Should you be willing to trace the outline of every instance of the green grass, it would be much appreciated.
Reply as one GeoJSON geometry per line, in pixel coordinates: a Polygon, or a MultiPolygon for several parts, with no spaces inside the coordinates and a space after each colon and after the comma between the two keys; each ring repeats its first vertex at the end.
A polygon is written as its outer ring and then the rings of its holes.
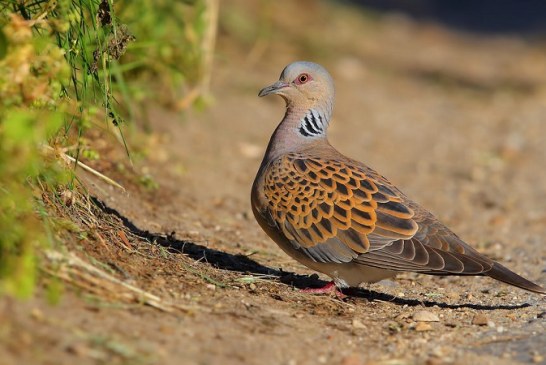
{"type": "Polygon", "coordinates": [[[133,105],[155,98],[178,100],[185,97],[183,92],[196,87],[203,78],[203,38],[207,28],[205,0],[186,1],[152,0],[118,1],[104,0],[8,0],[0,3],[0,293],[30,296],[36,283],[39,261],[38,250],[58,244],[55,231],[59,226],[51,223],[50,214],[41,202],[44,193],[60,200],[58,192],[78,185],[77,176],[57,157],[59,153],[68,153],[78,161],[80,157],[101,158],[85,136],[91,128],[116,129],[130,159],[128,144],[124,136],[125,125],[135,117],[133,105]]]}

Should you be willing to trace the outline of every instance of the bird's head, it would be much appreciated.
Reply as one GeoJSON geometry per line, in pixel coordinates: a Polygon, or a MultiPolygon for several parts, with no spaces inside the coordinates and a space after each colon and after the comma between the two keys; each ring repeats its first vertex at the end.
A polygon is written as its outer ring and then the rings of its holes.
{"type": "Polygon", "coordinates": [[[292,106],[300,108],[311,108],[315,106],[326,106],[331,109],[334,97],[334,86],[332,78],[325,68],[315,63],[304,61],[299,61],[290,64],[284,68],[278,81],[262,89],[258,95],[261,97],[271,94],[276,94],[284,98],[288,106],[292,106]]]}

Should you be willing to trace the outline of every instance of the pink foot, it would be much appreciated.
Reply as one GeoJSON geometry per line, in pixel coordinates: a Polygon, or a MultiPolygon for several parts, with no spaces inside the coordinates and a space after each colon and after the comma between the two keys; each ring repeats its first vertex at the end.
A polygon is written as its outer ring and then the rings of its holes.
{"type": "Polygon", "coordinates": [[[339,290],[337,288],[334,282],[332,281],[331,281],[324,286],[319,288],[307,288],[300,290],[305,293],[318,294],[329,294],[334,293],[340,300],[346,298],[346,295],[344,294],[339,290]]]}

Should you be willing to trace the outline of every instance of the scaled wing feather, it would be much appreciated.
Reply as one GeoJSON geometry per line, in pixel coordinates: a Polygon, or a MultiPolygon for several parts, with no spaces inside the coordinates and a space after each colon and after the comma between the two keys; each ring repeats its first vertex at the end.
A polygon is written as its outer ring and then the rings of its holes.
{"type": "Polygon", "coordinates": [[[265,177],[264,192],[268,202],[269,215],[277,226],[296,249],[318,262],[340,263],[353,261],[364,265],[397,271],[413,271],[432,274],[479,274],[491,269],[493,262],[479,254],[438,221],[429,213],[408,199],[385,179],[374,171],[350,160],[313,158],[302,154],[292,153],[281,157],[270,165],[265,177]]]}

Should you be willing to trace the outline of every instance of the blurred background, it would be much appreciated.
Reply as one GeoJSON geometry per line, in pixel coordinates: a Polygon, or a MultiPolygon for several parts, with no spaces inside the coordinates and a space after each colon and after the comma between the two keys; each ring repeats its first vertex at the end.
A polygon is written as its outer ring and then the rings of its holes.
{"type": "Polygon", "coordinates": [[[339,303],[327,298],[303,298],[267,273],[272,268],[312,275],[280,251],[255,223],[249,205],[250,188],[270,136],[285,112],[281,98],[257,98],[259,89],[277,80],[284,66],[299,59],[322,63],[331,73],[336,83],[336,103],[329,141],[343,153],[377,169],[413,199],[427,207],[476,248],[538,282],[545,283],[546,184],[546,2],[535,0],[349,0],[341,1],[156,0],[7,0],[0,2],[0,353],[8,364],[47,363],[47,354],[61,363],[200,363],[253,363],[265,358],[276,364],[324,363],[381,364],[447,363],[543,363],[544,307],[522,293],[484,281],[402,276],[400,283],[370,288],[393,296],[363,303],[339,303]],[[432,298],[442,304],[442,322],[420,333],[404,311],[432,298]],[[193,249],[193,254],[182,255],[154,244],[164,239],[193,249]],[[118,280],[105,284],[94,276],[75,257],[118,280]],[[534,303],[511,317],[499,307],[522,301],[534,303]],[[472,326],[472,317],[483,310],[496,326],[472,326]],[[162,307],[158,313],[141,304],[155,305],[160,298],[186,308],[162,307]],[[486,342],[506,330],[519,341],[486,342]],[[152,295],[128,294],[119,281],[152,295]],[[176,327],[167,314],[181,310],[176,327]],[[302,336],[314,346],[298,347],[302,336]],[[474,306],[456,306],[463,300],[474,306]]]}
{"type": "Polygon", "coordinates": [[[469,0],[449,0],[445,1],[437,0],[416,0],[412,1],[396,0],[377,1],[371,0],[349,0],[348,2],[382,12],[398,12],[406,14],[417,20],[435,22],[445,25],[460,31],[485,33],[490,34],[506,34],[530,36],[543,36],[546,29],[546,6],[543,1],[535,0],[528,1],[504,0],[497,1],[489,0],[477,2],[469,0]]]}

